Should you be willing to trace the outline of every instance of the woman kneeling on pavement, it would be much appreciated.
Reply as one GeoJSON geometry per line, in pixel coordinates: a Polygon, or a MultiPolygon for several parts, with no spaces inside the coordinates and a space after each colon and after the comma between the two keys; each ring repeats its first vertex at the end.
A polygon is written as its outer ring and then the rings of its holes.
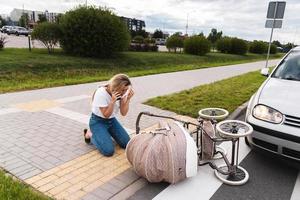
{"type": "Polygon", "coordinates": [[[129,142],[130,138],[127,132],[118,121],[116,117],[119,111],[123,117],[128,113],[130,100],[134,94],[131,86],[131,82],[128,76],[124,74],[117,74],[110,79],[107,85],[98,88],[94,93],[92,99],[92,112],[91,117],[89,123],[90,131],[86,129],[84,131],[84,138],[86,143],[91,143],[105,156],[112,156],[115,150],[114,145],[112,137],[120,147],[125,149],[128,142],[129,142]]]}

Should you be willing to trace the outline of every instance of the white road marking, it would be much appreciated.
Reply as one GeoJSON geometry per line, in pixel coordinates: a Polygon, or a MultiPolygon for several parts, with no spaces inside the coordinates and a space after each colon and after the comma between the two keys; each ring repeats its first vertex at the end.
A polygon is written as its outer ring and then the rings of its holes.
{"type": "Polygon", "coordinates": [[[294,188],[292,195],[290,200],[299,200],[300,198],[300,173],[299,171],[298,175],[294,188]]]}
{"type": "MultiPolygon", "coordinates": [[[[171,185],[164,190],[155,197],[154,200],[185,200],[196,199],[197,196],[203,200],[209,200],[212,196],[218,189],[222,184],[220,180],[216,178],[214,174],[214,170],[207,165],[198,168],[198,174],[194,177],[189,178],[177,184],[171,185]]],[[[240,143],[239,160],[240,163],[250,151],[250,148],[245,144],[244,139],[241,139],[240,143]]],[[[228,157],[231,158],[231,142],[227,142],[220,144],[228,151],[228,157]]],[[[220,165],[224,163],[221,159],[214,162],[218,165],[220,165]]],[[[251,173],[250,176],[251,179],[251,173]]]]}

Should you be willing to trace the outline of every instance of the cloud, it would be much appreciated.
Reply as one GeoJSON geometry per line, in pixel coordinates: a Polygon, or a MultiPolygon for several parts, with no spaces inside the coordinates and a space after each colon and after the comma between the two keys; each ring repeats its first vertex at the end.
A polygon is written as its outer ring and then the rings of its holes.
{"type": "MultiPolygon", "coordinates": [[[[264,28],[269,0],[177,0],[121,0],[87,0],[89,5],[105,6],[111,8],[117,15],[146,20],[146,31],[152,31],[158,28],[162,29],[171,33],[178,31],[184,32],[188,17],[188,34],[203,32],[207,35],[212,27],[222,31],[226,35],[234,36],[250,40],[258,39],[261,40],[268,40],[270,35],[270,29],[264,28]]],[[[0,0],[0,13],[8,13],[14,8],[22,8],[23,2],[25,9],[43,10],[47,9],[51,12],[64,12],[86,2],[85,0],[53,0],[49,1],[29,0],[16,0],[10,1],[4,0],[0,0]]],[[[276,29],[274,32],[274,39],[285,42],[293,40],[300,44],[300,32],[299,28],[300,18],[299,12],[300,8],[300,0],[287,0],[287,4],[282,29],[276,29]]]]}

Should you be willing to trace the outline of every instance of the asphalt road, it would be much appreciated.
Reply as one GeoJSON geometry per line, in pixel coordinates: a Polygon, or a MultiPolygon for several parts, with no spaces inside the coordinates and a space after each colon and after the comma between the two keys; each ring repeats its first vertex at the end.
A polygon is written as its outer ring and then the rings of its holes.
{"type": "MultiPolygon", "coordinates": [[[[231,186],[224,184],[222,184],[210,199],[213,200],[269,200],[290,200],[292,195],[298,174],[300,169],[299,164],[281,159],[259,150],[252,150],[243,160],[240,164],[246,169],[250,175],[250,179],[245,185],[239,186],[231,186]]],[[[131,196],[128,200],[149,200],[153,198],[169,185],[166,183],[160,183],[156,184],[150,183],[131,196]]],[[[242,115],[238,120],[243,120],[245,115],[242,115]]],[[[193,199],[201,199],[201,193],[199,196],[193,199]]]]}

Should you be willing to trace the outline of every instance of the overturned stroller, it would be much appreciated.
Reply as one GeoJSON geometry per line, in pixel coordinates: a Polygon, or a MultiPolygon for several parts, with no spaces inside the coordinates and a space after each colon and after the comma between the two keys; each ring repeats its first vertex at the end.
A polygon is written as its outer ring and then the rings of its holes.
{"type": "Polygon", "coordinates": [[[238,120],[229,120],[219,121],[228,117],[228,111],[220,108],[207,108],[199,111],[199,117],[196,122],[174,118],[167,116],[157,115],[147,112],[140,112],[136,121],[136,134],[129,142],[126,149],[126,155],[128,160],[137,174],[145,178],[150,182],[159,182],[163,181],[171,183],[176,183],[186,178],[197,175],[198,166],[207,165],[214,169],[216,177],[224,183],[231,185],[241,185],[246,183],[249,178],[248,172],[238,164],[239,139],[252,133],[253,129],[249,124],[238,120]],[[164,121],[160,121],[157,127],[144,132],[140,132],[140,120],[143,115],[165,119],[164,121]],[[223,142],[231,142],[231,162],[226,156],[226,150],[218,145],[223,142]],[[214,162],[215,159],[223,159],[226,165],[217,166],[214,162]]]}

